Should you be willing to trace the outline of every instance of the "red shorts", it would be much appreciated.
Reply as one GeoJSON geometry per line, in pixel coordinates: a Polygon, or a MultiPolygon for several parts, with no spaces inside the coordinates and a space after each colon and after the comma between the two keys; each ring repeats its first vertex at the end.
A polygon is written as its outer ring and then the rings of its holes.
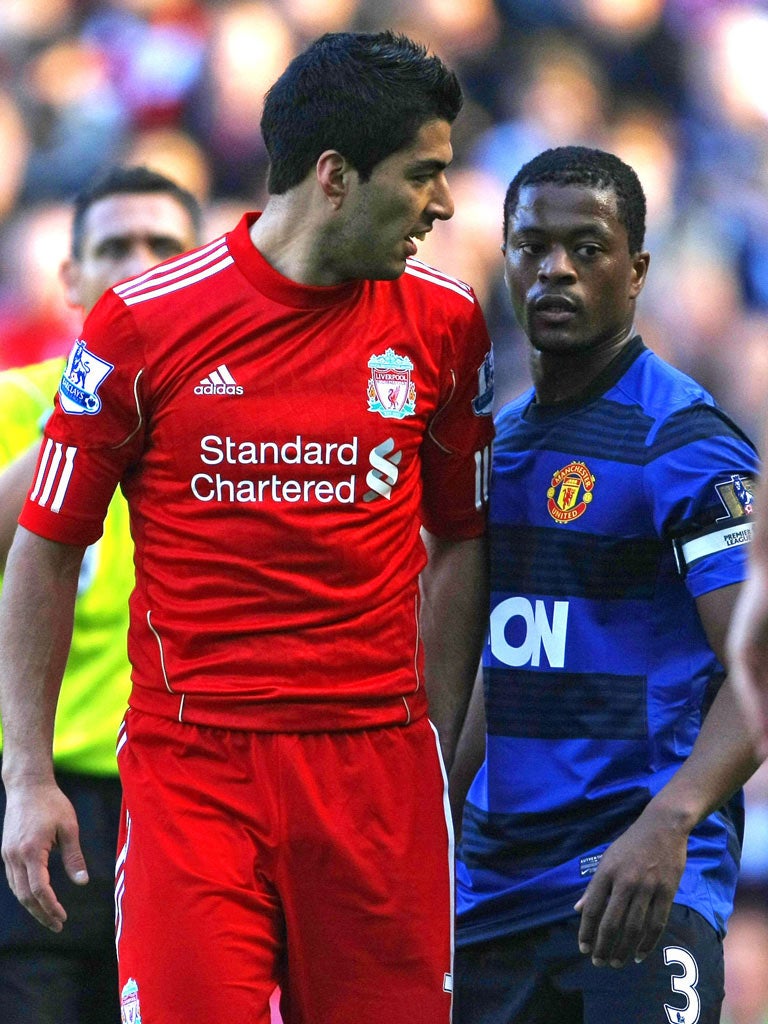
{"type": "Polygon", "coordinates": [[[281,1011],[286,1024],[448,1024],[451,1012],[453,915],[452,868],[453,844],[445,781],[434,728],[426,717],[408,726],[344,732],[285,734],[233,731],[182,723],[130,710],[118,758],[125,799],[116,878],[116,921],[123,1019],[166,1024],[269,1024],[269,998],[277,983],[282,989],[281,1011]]]}

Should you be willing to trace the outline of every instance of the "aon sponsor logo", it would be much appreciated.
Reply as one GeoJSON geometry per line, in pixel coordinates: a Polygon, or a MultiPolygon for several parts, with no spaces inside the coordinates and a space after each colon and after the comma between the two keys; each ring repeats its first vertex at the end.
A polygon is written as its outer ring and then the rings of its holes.
{"type": "Polygon", "coordinates": [[[534,667],[540,667],[543,653],[550,668],[564,668],[569,605],[567,601],[555,601],[550,604],[538,599],[533,602],[523,597],[513,597],[502,601],[494,607],[490,617],[490,644],[493,655],[500,662],[513,668],[529,664],[534,667]]]}

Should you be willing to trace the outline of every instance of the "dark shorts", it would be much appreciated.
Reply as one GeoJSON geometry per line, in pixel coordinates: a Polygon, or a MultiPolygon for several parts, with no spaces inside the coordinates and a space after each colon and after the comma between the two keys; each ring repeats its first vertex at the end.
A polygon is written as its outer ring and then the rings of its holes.
{"type": "Polygon", "coordinates": [[[653,952],[640,964],[630,963],[623,968],[594,967],[590,959],[578,952],[578,916],[551,925],[458,949],[455,962],[454,1024],[677,1024],[718,1024],[724,992],[723,944],[706,919],[687,907],[674,904],[666,929],[653,952]]]}
{"type": "MultiPolygon", "coordinates": [[[[41,925],[15,900],[3,872],[0,878],[0,1022],[7,1024],[115,1024],[120,1020],[114,930],[114,874],[121,801],[120,780],[58,773],[57,781],[75,807],[80,827],[80,840],[91,878],[87,886],[75,886],[67,877],[55,849],[49,863],[53,887],[69,915],[63,931],[55,934],[41,925]]],[[[5,813],[5,792],[0,785],[0,823],[5,813]]]]}

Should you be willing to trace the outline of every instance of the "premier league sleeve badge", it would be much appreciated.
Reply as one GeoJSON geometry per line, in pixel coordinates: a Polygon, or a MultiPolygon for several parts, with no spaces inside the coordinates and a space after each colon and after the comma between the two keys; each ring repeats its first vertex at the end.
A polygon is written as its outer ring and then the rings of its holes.
{"type": "Polygon", "coordinates": [[[60,403],[63,410],[69,414],[80,415],[84,414],[95,415],[100,411],[102,404],[97,392],[99,387],[114,368],[113,364],[99,358],[87,349],[83,340],[78,338],[71,352],[59,386],[60,403]]]}

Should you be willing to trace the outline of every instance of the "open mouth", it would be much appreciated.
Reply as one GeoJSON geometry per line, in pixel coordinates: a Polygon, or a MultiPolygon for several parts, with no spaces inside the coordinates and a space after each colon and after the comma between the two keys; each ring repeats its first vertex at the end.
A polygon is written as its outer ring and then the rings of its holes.
{"type": "Polygon", "coordinates": [[[535,300],[534,304],[534,308],[537,313],[563,312],[572,313],[576,313],[576,306],[574,302],[565,296],[555,295],[544,295],[535,300]]]}
{"type": "Polygon", "coordinates": [[[533,304],[533,310],[537,318],[549,323],[562,323],[575,316],[577,309],[576,304],[570,299],[564,296],[546,295],[538,298],[533,304]]]}

